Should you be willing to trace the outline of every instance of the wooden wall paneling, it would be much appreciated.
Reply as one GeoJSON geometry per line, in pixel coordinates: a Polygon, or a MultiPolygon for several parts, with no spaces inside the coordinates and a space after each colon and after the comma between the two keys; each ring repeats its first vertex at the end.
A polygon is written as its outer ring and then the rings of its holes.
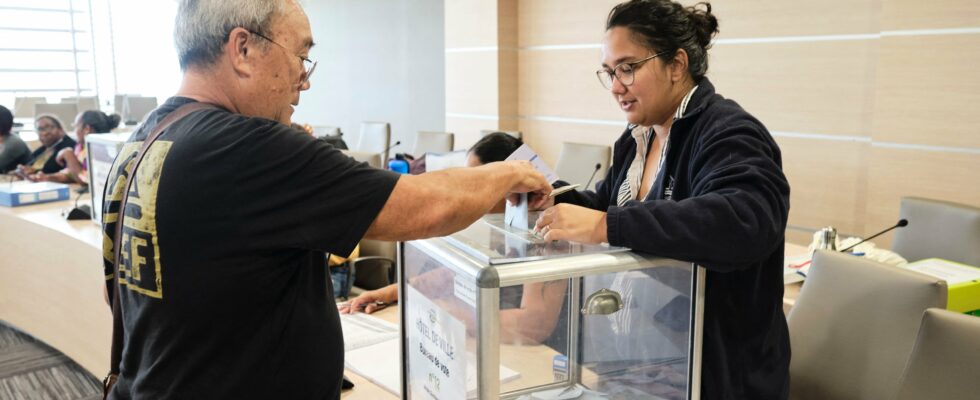
{"type": "Polygon", "coordinates": [[[877,54],[877,40],[850,40],[797,43],[765,43],[715,46],[710,52],[708,75],[719,93],[736,101],[765,124],[770,130],[856,136],[869,136],[872,110],[874,106],[874,77],[877,54]]]}
{"type": "Polygon", "coordinates": [[[980,61],[980,33],[963,35],[882,37],[877,78],[873,136],[876,141],[921,144],[937,146],[967,147],[980,149],[980,113],[975,109],[980,102],[980,82],[976,69],[980,61]]]}
{"type": "Polygon", "coordinates": [[[882,30],[936,29],[951,28],[980,27],[980,2],[973,0],[943,0],[939,2],[933,2],[914,0],[882,0],[882,30]]]}
{"type": "Polygon", "coordinates": [[[444,2],[445,37],[446,49],[452,49],[457,48],[497,46],[498,37],[497,20],[497,2],[482,0],[454,0],[444,2]]]}
{"type": "MultiPolygon", "coordinates": [[[[877,146],[872,146],[870,153],[870,166],[869,170],[866,233],[871,233],[892,225],[898,219],[901,197],[912,196],[945,200],[980,207],[980,158],[980,154],[972,154],[892,148],[877,146]]],[[[879,247],[890,248],[891,234],[875,240],[879,247]]]]}
{"type": "Polygon", "coordinates": [[[626,125],[625,119],[621,126],[593,124],[585,124],[561,122],[520,119],[520,129],[525,137],[525,142],[541,156],[553,168],[557,162],[562,142],[573,142],[612,146],[624,130],[626,125]]]}
{"type": "Polygon", "coordinates": [[[598,49],[574,49],[568,50],[534,51],[524,50],[520,52],[519,79],[520,114],[526,116],[552,116],[584,119],[617,120],[625,118],[608,90],[602,87],[595,74],[596,70],[600,68],[600,53],[598,49]]]}
{"type": "Polygon", "coordinates": [[[519,2],[519,15],[518,20],[520,36],[518,43],[520,47],[551,45],[589,44],[597,44],[601,42],[607,16],[612,7],[619,3],[619,0],[527,0],[519,2]]]}
{"type": "Polygon", "coordinates": [[[455,133],[454,144],[454,150],[469,149],[481,136],[480,131],[488,129],[499,130],[509,130],[508,128],[501,125],[512,126],[516,125],[516,119],[511,119],[508,121],[497,119],[473,118],[467,118],[447,116],[446,121],[446,131],[455,133]]]}
{"type": "Polygon", "coordinates": [[[451,52],[446,54],[446,112],[487,115],[497,115],[499,103],[498,96],[499,87],[498,76],[498,51],[476,51],[474,52],[451,52]]]}
{"type": "Polygon", "coordinates": [[[782,153],[783,168],[791,187],[791,205],[788,225],[812,229],[818,229],[827,226],[834,226],[841,234],[852,235],[859,235],[864,232],[865,206],[866,202],[868,153],[871,143],[852,141],[821,140],[787,137],[776,137],[782,153]]]}
{"type": "Polygon", "coordinates": [[[519,52],[515,49],[503,49],[498,52],[498,111],[501,116],[510,117],[515,117],[519,115],[519,75],[518,71],[519,59],[519,52]]]}
{"type": "MultiPolygon", "coordinates": [[[[878,33],[881,0],[813,0],[791,1],[769,0],[742,1],[736,0],[711,1],[712,11],[719,20],[720,33],[718,39],[793,36],[857,34],[878,33]]],[[[681,4],[692,5],[699,2],[698,0],[682,0],[681,4]]]]}

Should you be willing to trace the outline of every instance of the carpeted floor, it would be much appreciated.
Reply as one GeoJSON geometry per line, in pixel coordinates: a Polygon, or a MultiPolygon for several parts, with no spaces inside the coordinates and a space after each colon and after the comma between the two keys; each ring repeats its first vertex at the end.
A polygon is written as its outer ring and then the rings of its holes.
{"type": "Polygon", "coordinates": [[[81,399],[88,400],[101,399],[101,382],[57,350],[50,347],[0,321],[0,400],[32,400],[37,399],[68,400],[81,399]]]}

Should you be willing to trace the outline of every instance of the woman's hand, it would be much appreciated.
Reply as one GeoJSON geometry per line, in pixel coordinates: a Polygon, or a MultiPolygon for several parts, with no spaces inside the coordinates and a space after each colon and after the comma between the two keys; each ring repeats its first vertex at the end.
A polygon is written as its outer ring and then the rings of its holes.
{"type": "Polygon", "coordinates": [[[350,301],[338,304],[338,311],[342,314],[350,314],[359,311],[369,314],[384,308],[388,305],[397,301],[398,291],[398,287],[396,283],[379,289],[365,292],[350,301]]]}
{"type": "Polygon", "coordinates": [[[607,242],[607,234],[606,213],[604,212],[569,204],[559,204],[541,213],[535,225],[534,232],[543,236],[545,240],[565,240],[583,243],[589,243],[593,244],[607,242]]]}

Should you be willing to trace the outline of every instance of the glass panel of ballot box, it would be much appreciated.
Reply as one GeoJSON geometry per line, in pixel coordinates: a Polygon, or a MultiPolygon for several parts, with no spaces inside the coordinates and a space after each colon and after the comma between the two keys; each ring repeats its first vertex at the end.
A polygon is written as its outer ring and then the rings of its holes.
{"type": "Polygon", "coordinates": [[[402,343],[402,392],[407,399],[698,399],[699,391],[703,270],[692,263],[654,257],[607,245],[589,245],[560,241],[545,242],[530,232],[506,225],[503,215],[489,215],[464,230],[447,237],[407,242],[401,250],[400,287],[402,343]]]}

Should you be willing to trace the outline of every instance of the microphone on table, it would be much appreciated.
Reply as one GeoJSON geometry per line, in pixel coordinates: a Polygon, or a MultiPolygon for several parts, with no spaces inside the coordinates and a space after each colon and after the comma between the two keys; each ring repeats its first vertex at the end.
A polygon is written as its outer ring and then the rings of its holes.
{"type": "Polygon", "coordinates": [[[592,181],[595,177],[597,173],[601,168],[601,163],[596,163],[595,168],[587,183],[583,189],[588,190],[592,181]]]}
{"type": "Polygon", "coordinates": [[[78,206],[79,199],[86,193],[88,193],[88,190],[83,191],[79,190],[74,203],[74,207],[70,210],[66,216],[66,220],[80,220],[91,219],[92,209],[91,211],[91,206],[87,205],[78,206]]]}
{"type": "Polygon", "coordinates": [[[846,252],[860,244],[877,237],[894,229],[907,226],[909,221],[906,219],[900,219],[895,225],[864,239],[844,249],[840,250],[840,252],[846,252]]]}
{"type": "Polygon", "coordinates": [[[397,141],[393,144],[392,144],[385,149],[380,153],[384,154],[387,154],[389,150],[401,144],[401,142],[399,141],[397,141]]]}

